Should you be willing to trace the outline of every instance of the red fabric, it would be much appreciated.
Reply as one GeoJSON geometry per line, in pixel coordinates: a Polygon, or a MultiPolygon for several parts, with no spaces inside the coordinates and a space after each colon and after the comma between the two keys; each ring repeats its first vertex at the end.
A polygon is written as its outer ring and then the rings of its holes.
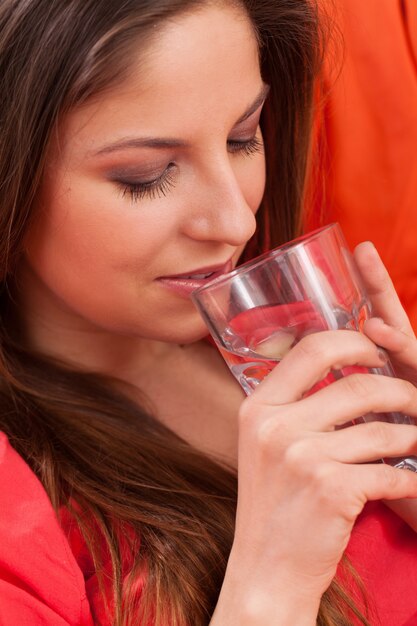
{"type": "MultiPolygon", "coordinates": [[[[319,181],[323,179],[324,187],[317,198],[318,207],[309,214],[306,226],[307,230],[332,221],[339,221],[352,248],[361,241],[371,239],[381,254],[416,331],[417,328],[417,95],[417,0],[338,0],[319,0],[333,16],[336,6],[336,17],[344,42],[335,49],[329,47],[326,75],[329,92],[326,98],[321,128],[318,136],[322,159],[319,181]]],[[[313,180],[312,188],[317,191],[317,181],[313,180]]]]}
{"type": "Polygon", "coordinates": [[[5,435],[0,432],[0,626],[92,626],[93,623],[87,598],[83,574],[79,567],[56,517],[51,504],[41,484],[26,464],[10,445],[5,435]]]}
{"type": "MultiPolygon", "coordinates": [[[[0,492],[0,626],[94,626],[93,614],[103,626],[110,626],[110,618],[103,607],[98,591],[92,563],[85,545],[68,516],[63,514],[61,526],[42,486],[30,469],[10,445],[6,437],[0,433],[0,478],[2,486],[0,492]]],[[[380,503],[368,504],[357,524],[348,548],[348,554],[366,586],[367,597],[374,613],[373,626],[417,626],[417,535],[396,516],[380,503]]]]}
{"type": "MultiPolygon", "coordinates": [[[[370,613],[371,626],[417,626],[417,534],[396,515],[381,503],[375,502],[367,505],[363,513],[358,519],[347,550],[348,555],[364,586],[370,613]]],[[[360,600],[356,603],[360,607],[360,600]]]]}

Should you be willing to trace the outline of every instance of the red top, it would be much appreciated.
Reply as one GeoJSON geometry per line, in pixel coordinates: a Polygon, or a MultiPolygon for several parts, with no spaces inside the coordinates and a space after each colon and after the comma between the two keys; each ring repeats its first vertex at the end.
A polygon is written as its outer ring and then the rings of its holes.
{"type": "MultiPolygon", "coordinates": [[[[102,626],[110,626],[110,618],[102,606],[90,557],[80,536],[71,529],[68,515],[64,515],[60,525],[50,501],[39,481],[24,461],[10,445],[5,435],[0,433],[0,567],[0,626],[93,626],[95,616],[102,626]]],[[[348,550],[349,555],[366,588],[368,601],[374,614],[371,622],[373,626],[417,626],[417,535],[401,520],[381,504],[373,503],[368,505],[356,524],[348,550]]]]}

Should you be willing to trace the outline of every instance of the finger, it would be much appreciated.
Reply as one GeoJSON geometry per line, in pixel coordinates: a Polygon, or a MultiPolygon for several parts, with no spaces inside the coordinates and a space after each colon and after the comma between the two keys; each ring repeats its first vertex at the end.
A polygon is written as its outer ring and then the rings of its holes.
{"type": "Polygon", "coordinates": [[[417,499],[402,499],[400,500],[386,501],[385,504],[390,508],[400,517],[407,522],[410,527],[417,533],[417,499]]]}
{"type": "Polygon", "coordinates": [[[364,334],[370,338],[373,342],[389,351],[391,356],[403,365],[411,366],[417,373],[417,342],[415,338],[394,327],[388,325],[380,318],[371,318],[364,323],[363,330],[364,334]]]}
{"type": "Polygon", "coordinates": [[[316,443],[320,451],[334,460],[345,463],[363,463],[378,460],[382,458],[391,458],[408,456],[417,454],[417,427],[413,425],[402,425],[376,421],[368,423],[359,424],[329,433],[323,434],[316,443]]]}
{"type": "Polygon", "coordinates": [[[404,498],[417,498],[417,473],[406,471],[384,464],[369,464],[367,465],[355,465],[349,466],[349,470],[346,474],[348,480],[361,486],[361,500],[364,505],[366,501],[381,500],[379,499],[394,500],[404,498]]]}
{"type": "Polygon", "coordinates": [[[298,402],[291,407],[296,412],[297,418],[307,428],[310,419],[310,428],[325,431],[345,424],[369,413],[379,413],[383,414],[396,413],[401,413],[417,418],[417,388],[410,382],[396,378],[374,374],[352,374],[346,376],[298,402]]]}
{"type": "Polygon", "coordinates": [[[412,336],[414,335],[411,325],[397,294],[391,279],[374,245],[370,242],[363,242],[357,246],[354,252],[354,257],[358,267],[366,289],[370,298],[373,310],[373,315],[380,317],[387,323],[395,327],[412,336]]]}
{"type": "Polygon", "coordinates": [[[386,358],[377,347],[366,337],[361,333],[350,330],[339,330],[335,331],[324,331],[306,336],[293,348],[255,390],[253,397],[266,404],[280,405],[295,402],[304,396],[314,385],[325,377],[329,371],[359,364],[366,367],[380,367],[386,362],[386,358]]]}

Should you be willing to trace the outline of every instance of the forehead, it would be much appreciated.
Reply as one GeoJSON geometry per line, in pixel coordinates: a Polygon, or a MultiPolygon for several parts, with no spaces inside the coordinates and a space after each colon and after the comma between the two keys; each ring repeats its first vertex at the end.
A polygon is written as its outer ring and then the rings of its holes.
{"type": "Polygon", "coordinates": [[[114,134],[122,135],[142,134],[156,136],[163,134],[172,135],[190,136],[204,125],[216,131],[233,124],[258,93],[262,84],[259,66],[259,55],[257,39],[250,21],[243,9],[222,5],[206,5],[189,13],[172,17],[161,26],[144,49],[132,47],[132,58],[128,60],[131,68],[126,78],[120,83],[68,114],[63,121],[60,146],[64,147],[69,137],[73,143],[81,142],[87,149],[94,150],[95,144],[114,134]]]}

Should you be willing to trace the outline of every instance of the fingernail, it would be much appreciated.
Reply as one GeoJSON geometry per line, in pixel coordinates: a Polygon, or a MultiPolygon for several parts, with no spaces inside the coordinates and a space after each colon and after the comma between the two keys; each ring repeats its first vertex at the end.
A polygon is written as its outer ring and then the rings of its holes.
{"type": "Polygon", "coordinates": [[[370,319],[373,319],[377,321],[383,325],[385,324],[384,320],[380,317],[373,317],[370,319]]]}
{"type": "Polygon", "coordinates": [[[381,348],[379,348],[378,351],[378,356],[380,360],[384,363],[387,363],[388,361],[388,356],[386,351],[381,348]]]}
{"type": "Polygon", "coordinates": [[[380,326],[384,326],[385,324],[384,320],[380,317],[371,317],[365,320],[364,319],[363,325],[367,326],[371,321],[375,322],[376,321],[380,326]]]}

